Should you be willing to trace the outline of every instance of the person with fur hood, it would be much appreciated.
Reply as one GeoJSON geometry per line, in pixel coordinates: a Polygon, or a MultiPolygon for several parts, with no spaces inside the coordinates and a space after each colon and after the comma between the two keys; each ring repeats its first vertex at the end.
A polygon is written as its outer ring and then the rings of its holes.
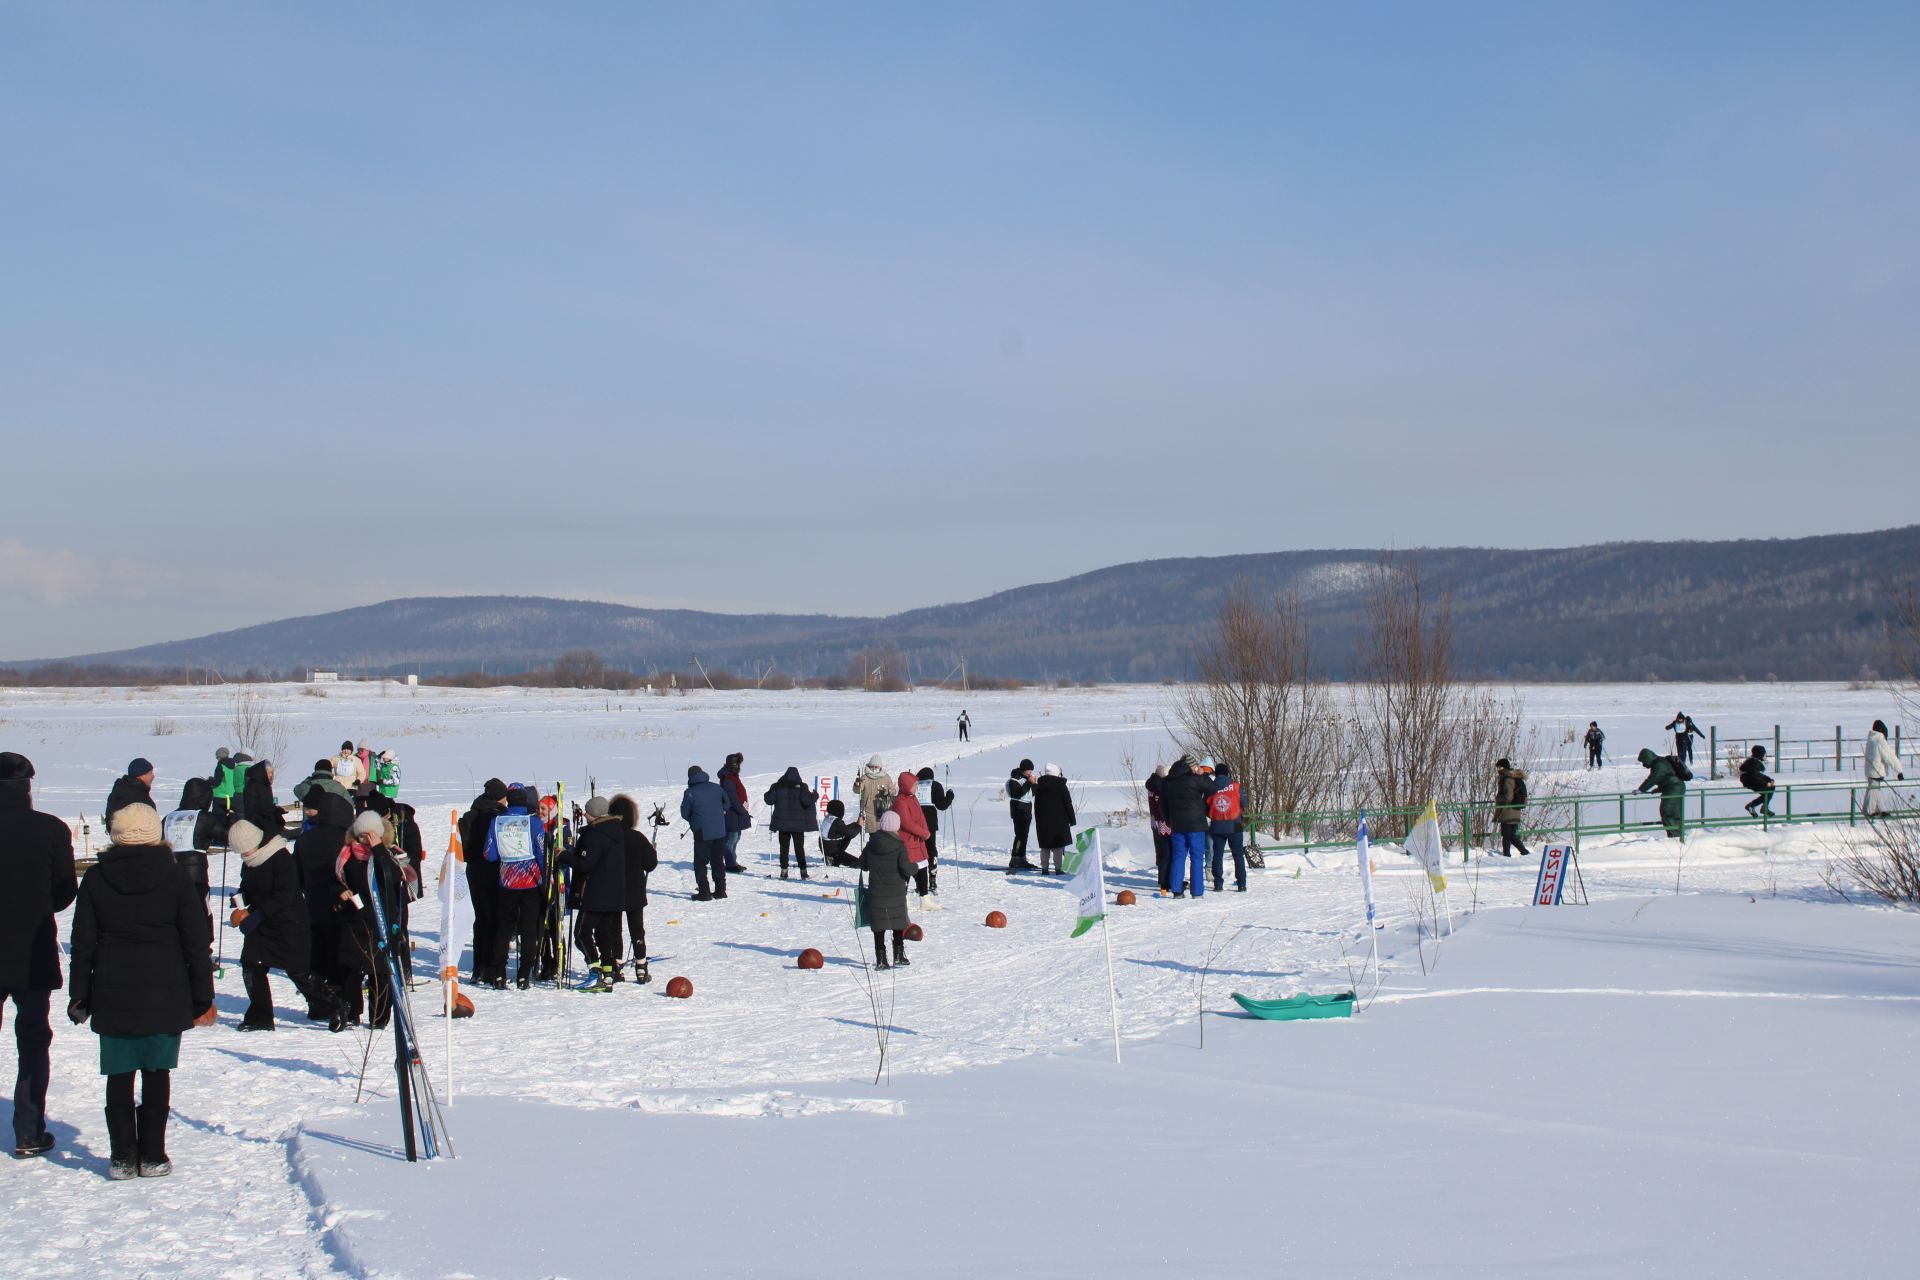
{"type": "Polygon", "coordinates": [[[371,1026],[377,1030],[386,1027],[391,1014],[391,995],[380,957],[384,946],[403,954],[404,935],[400,925],[400,905],[406,898],[409,869],[404,854],[386,843],[385,821],[379,814],[368,810],[355,817],[335,862],[336,909],[344,918],[340,990],[347,1025],[357,1024],[364,1012],[371,1012],[371,1026]],[[372,896],[377,892],[389,934],[382,938],[372,896]],[[372,991],[369,1011],[364,992],[372,991]]]}
{"type": "Polygon", "coordinates": [[[913,868],[913,881],[922,906],[926,906],[930,886],[927,841],[929,830],[925,813],[916,794],[916,776],[910,771],[903,771],[898,775],[890,812],[899,817],[899,836],[906,849],[913,868]]]}
{"type": "Polygon", "coordinates": [[[1530,851],[1521,840],[1519,830],[1529,798],[1527,786],[1528,775],[1525,770],[1512,767],[1510,761],[1503,757],[1496,761],[1497,790],[1494,817],[1501,834],[1501,856],[1510,858],[1517,847],[1522,857],[1531,856],[1530,851]]]}
{"type": "Polygon", "coordinates": [[[265,837],[255,825],[240,819],[229,830],[229,849],[242,858],[239,889],[231,908],[229,921],[242,934],[241,970],[249,1003],[238,1029],[244,1032],[275,1030],[274,1006],[267,973],[279,968],[306,999],[309,1012],[325,1014],[332,1031],[344,1030],[345,1023],[333,991],[310,972],[310,933],[299,869],[283,836],[265,837]]]}
{"type": "Polygon", "coordinates": [[[164,1141],[170,1109],[170,1072],[178,1066],[180,1035],[190,1027],[212,1025],[215,1019],[211,943],[203,901],[164,841],[160,817],[150,804],[130,804],[118,810],[108,830],[112,842],[80,884],[72,925],[69,1019],[77,1026],[91,1020],[100,1043],[100,1071],[105,1078],[111,1180],[165,1176],[172,1172],[164,1141]],[[140,1076],[142,1098],[135,1106],[134,1073],[140,1076]]]}
{"type": "Polygon", "coordinates": [[[870,834],[878,830],[878,817],[890,808],[896,792],[895,782],[889,775],[881,757],[874,754],[852,782],[852,789],[860,801],[861,811],[860,824],[863,830],[870,834]]]}

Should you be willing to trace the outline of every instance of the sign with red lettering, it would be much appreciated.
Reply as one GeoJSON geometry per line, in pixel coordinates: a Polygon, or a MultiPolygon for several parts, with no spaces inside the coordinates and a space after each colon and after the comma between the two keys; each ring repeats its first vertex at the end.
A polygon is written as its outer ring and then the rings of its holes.
{"type": "Polygon", "coordinates": [[[1541,852],[1541,861],[1533,901],[1534,906],[1560,905],[1569,863],[1574,851],[1569,844],[1546,845],[1541,852]]]}

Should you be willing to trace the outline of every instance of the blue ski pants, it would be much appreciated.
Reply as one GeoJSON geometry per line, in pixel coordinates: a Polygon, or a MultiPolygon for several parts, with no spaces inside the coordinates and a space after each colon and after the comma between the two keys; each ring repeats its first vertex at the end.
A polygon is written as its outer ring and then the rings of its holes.
{"type": "Polygon", "coordinates": [[[1171,835],[1172,851],[1170,878],[1172,891],[1176,893],[1184,892],[1186,879],[1191,878],[1191,894],[1196,898],[1204,895],[1204,877],[1208,838],[1205,832],[1176,832],[1171,835]]]}

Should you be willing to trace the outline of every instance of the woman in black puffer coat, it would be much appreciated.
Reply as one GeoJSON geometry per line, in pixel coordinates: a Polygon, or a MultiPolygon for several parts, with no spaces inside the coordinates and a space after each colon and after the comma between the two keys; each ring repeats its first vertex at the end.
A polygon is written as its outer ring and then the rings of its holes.
{"type": "Polygon", "coordinates": [[[910,923],[906,899],[906,886],[914,878],[914,868],[899,832],[901,825],[899,814],[890,809],[879,816],[879,830],[870,836],[861,857],[861,868],[867,874],[864,901],[868,924],[873,934],[877,969],[890,969],[885,934],[892,931],[892,964],[905,965],[909,963],[904,950],[904,931],[910,923]]]}
{"type": "Polygon", "coordinates": [[[203,900],[164,842],[159,814],[149,805],[130,805],[117,812],[109,832],[113,842],[79,886],[72,928],[69,1018],[77,1025],[91,1018],[100,1042],[101,1073],[105,1076],[111,1179],[164,1176],[172,1170],[165,1151],[165,1130],[170,1107],[170,1071],[177,1066],[180,1034],[191,1026],[212,1024],[214,996],[209,932],[203,900]],[[141,1075],[141,1104],[134,1106],[134,1072],[141,1075]]]}
{"type": "MultiPolygon", "coordinates": [[[[621,830],[625,863],[624,889],[625,899],[624,908],[634,964],[635,980],[643,984],[650,981],[644,915],[647,904],[647,878],[658,866],[657,850],[647,835],[639,830],[639,805],[629,795],[621,794],[610,800],[609,811],[621,830]]],[[[622,981],[619,965],[621,954],[616,944],[614,982],[622,981]]]]}
{"type": "Polygon", "coordinates": [[[1074,842],[1073,828],[1077,820],[1069,787],[1057,765],[1048,764],[1043,775],[1034,786],[1035,833],[1042,852],[1041,874],[1064,875],[1063,858],[1065,848],[1074,842]]]}
{"type": "Polygon", "coordinates": [[[807,787],[796,766],[791,766],[765,794],[764,802],[771,807],[770,827],[778,834],[780,853],[780,874],[782,879],[788,879],[790,847],[797,858],[800,880],[808,880],[805,839],[818,827],[818,793],[807,787]]]}

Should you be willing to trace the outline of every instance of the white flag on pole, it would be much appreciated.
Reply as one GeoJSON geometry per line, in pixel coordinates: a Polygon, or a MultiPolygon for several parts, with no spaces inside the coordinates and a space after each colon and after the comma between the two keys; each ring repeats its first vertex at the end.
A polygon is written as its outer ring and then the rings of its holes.
{"type": "Polygon", "coordinates": [[[473,909],[457,832],[450,842],[440,873],[439,894],[441,910],[439,942],[439,973],[443,978],[457,975],[464,941],[471,933],[473,922],[473,909]]]}

